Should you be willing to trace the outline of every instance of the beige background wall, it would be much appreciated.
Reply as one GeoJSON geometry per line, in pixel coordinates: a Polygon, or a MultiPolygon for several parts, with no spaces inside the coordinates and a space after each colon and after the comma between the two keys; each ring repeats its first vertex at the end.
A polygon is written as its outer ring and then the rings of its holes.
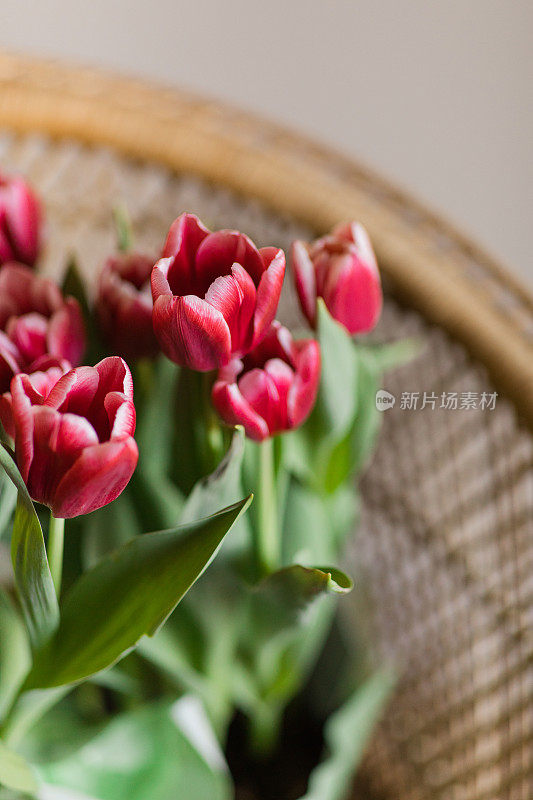
{"type": "Polygon", "coordinates": [[[532,282],[533,164],[531,145],[533,137],[533,0],[261,0],[31,0],[0,0],[0,46],[41,54],[67,57],[177,83],[232,101],[307,132],[354,155],[396,180],[451,218],[532,282]]]}

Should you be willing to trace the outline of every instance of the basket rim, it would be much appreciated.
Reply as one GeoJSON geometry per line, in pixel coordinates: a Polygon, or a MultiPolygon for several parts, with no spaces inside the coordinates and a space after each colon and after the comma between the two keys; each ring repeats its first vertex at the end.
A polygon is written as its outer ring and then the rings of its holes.
{"type": "Polygon", "coordinates": [[[130,158],[159,163],[177,172],[192,174],[251,198],[322,233],[341,221],[356,217],[368,228],[382,271],[396,296],[464,344],[471,354],[486,366],[496,388],[510,399],[524,422],[533,430],[533,342],[529,339],[533,315],[533,296],[526,286],[457,228],[370,169],[324,145],[259,116],[192,93],[153,82],[60,62],[0,52],[0,127],[19,134],[37,132],[58,139],[73,138],[90,146],[107,146],[130,158]]]}

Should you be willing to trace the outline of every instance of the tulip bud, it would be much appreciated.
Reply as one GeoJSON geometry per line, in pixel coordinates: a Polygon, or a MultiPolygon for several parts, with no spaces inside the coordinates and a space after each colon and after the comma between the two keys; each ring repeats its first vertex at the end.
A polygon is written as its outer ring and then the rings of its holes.
{"type": "Polygon", "coordinates": [[[264,337],[275,315],[281,291],[285,268],[284,251],[271,247],[257,249],[248,237],[236,231],[224,230],[212,233],[192,214],[182,214],[171,226],[160,260],[152,271],[153,318],[154,330],[164,353],[174,362],[198,371],[209,371],[226,365],[232,357],[246,354],[264,337]]]}
{"type": "Polygon", "coordinates": [[[68,372],[57,381],[46,397],[37,391],[29,376],[17,375],[11,382],[11,404],[15,433],[15,455],[18,466],[32,499],[49,506],[55,517],[69,518],[89,513],[113,501],[126,487],[136,467],[139,453],[133,435],[135,428],[135,409],[133,403],[133,386],[130,372],[125,362],[120,357],[109,357],[93,367],[79,367],[68,372]]]}
{"type": "Polygon", "coordinates": [[[52,357],[57,362],[68,361],[70,365],[77,365],[83,353],[85,342],[83,320],[79,305],[74,298],[64,298],[55,283],[34,273],[29,267],[11,262],[0,269],[0,393],[8,391],[11,378],[20,372],[31,373],[41,369],[39,362],[46,357],[52,357]]]}
{"type": "Polygon", "coordinates": [[[41,232],[41,211],[39,202],[29,185],[20,178],[0,176],[0,264],[15,260],[33,267],[39,252],[41,232]]]}
{"type": "Polygon", "coordinates": [[[220,371],[212,393],[213,404],[224,421],[230,425],[242,424],[248,437],[257,441],[261,441],[278,433],[296,428],[303,423],[311,411],[315,401],[320,377],[320,347],[314,339],[294,341],[289,331],[275,320],[263,341],[242,359],[234,359],[220,371]]]}
{"type": "Polygon", "coordinates": [[[354,223],[336,227],[333,233],[310,244],[296,240],[292,246],[291,260],[297,292],[303,312],[312,328],[316,327],[317,298],[322,297],[332,317],[342,324],[351,335],[370,331],[376,324],[381,311],[382,297],[380,278],[376,260],[368,235],[362,225],[354,223]]]}
{"type": "MultiPolygon", "coordinates": [[[[34,363],[34,371],[27,375],[29,382],[27,386],[30,392],[30,385],[35,392],[34,398],[36,404],[42,404],[60,377],[72,368],[68,361],[56,359],[49,356],[45,356],[34,363]]],[[[12,413],[12,397],[10,392],[4,392],[0,397],[0,421],[5,431],[12,439],[15,435],[14,421],[12,413]]]]}
{"type": "Polygon", "coordinates": [[[100,275],[97,300],[97,311],[103,333],[112,352],[127,359],[136,360],[142,357],[154,357],[159,351],[159,345],[153,329],[152,318],[152,300],[150,278],[155,259],[138,253],[125,253],[108,259],[100,275]]]}

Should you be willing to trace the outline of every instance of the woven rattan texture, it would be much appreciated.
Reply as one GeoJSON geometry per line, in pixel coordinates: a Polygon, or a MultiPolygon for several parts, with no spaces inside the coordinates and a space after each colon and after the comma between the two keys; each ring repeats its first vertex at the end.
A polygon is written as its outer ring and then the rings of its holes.
{"type": "MultiPolygon", "coordinates": [[[[493,392],[481,364],[472,362],[465,350],[419,316],[388,296],[377,336],[386,340],[415,334],[424,345],[420,357],[389,375],[385,387],[397,397],[394,408],[385,412],[379,446],[363,478],[362,526],[351,553],[372,601],[372,625],[380,651],[402,668],[397,693],[369,751],[365,766],[365,795],[400,800],[527,800],[533,796],[533,442],[531,436],[518,427],[513,407],[500,397],[494,410],[440,409],[441,393],[493,392]],[[401,408],[404,393],[420,393],[417,410],[401,408]],[[422,409],[423,392],[436,395],[436,402],[422,409]]],[[[16,137],[7,133],[0,137],[0,163],[7,169],[24,173],[37,185],[47,208],[48,244],[44,267],[49,274],[60,275],[68,253],[75,252],[87,276],[94,276],[100,263],[115,248],[110,212],[115,203],[125,201],[132,216],[139,248],[156,253],[171,220],[184,209],[197,212],[210,225],[238,227],[261,244],[278,244],[286,248],[295,236],[311,236],[311,232],[221,188],[150,165],[130,162],[107,150],[92,150],[74,142],[52,142],[38,136],[16,137]]],[[[284,300],[285,313],[294,314],[290,289],[284,300]]],[[[494,299],[498,300],[498,280],[492,276],[494,299]]],[[[502,289],[500,300],[507,306],[508,291],[502,289]]],[[[441,246],[455,248],[452,239],[441,246]]]]}

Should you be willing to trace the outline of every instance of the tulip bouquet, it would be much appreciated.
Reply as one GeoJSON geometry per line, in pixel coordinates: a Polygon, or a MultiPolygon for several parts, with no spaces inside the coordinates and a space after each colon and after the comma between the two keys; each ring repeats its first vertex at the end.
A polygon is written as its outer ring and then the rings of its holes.
{"type": "Polygon", "coordinates": [[[373,667],[367,643],[349,633],[338,612],[339,599],[353,588],[351,579],[338,567],[357,514],[355,478],[370,454],[380,418],[373,401],[384,369],[403,355],[398,346],[372,344],[360,336],[374,328],[381,310],[381,287],[375,257],[364,228],[353,222],[312,243],[294,242],[291,257],[294,280],[309,332],[296,335],[275,319],[285,274],[285,253],[276,247],[257,248],[247,236],[234,230],[209,231],[195,215],[184,213],[173,222],[159,255],[136,252],[125,216],[118,214],[119,250],[103,265],[94,297],[90,299],[75,263],[70,262],[61,288],[36,270],[41,230],[40,205],[24,180],[0,179],[0,562],[10,549],[11,566],[0,587],[0,787],[0,797],[221,800],[233,797],[343,799],[369,733],[393,683],[390,669],[373,667]]]}

